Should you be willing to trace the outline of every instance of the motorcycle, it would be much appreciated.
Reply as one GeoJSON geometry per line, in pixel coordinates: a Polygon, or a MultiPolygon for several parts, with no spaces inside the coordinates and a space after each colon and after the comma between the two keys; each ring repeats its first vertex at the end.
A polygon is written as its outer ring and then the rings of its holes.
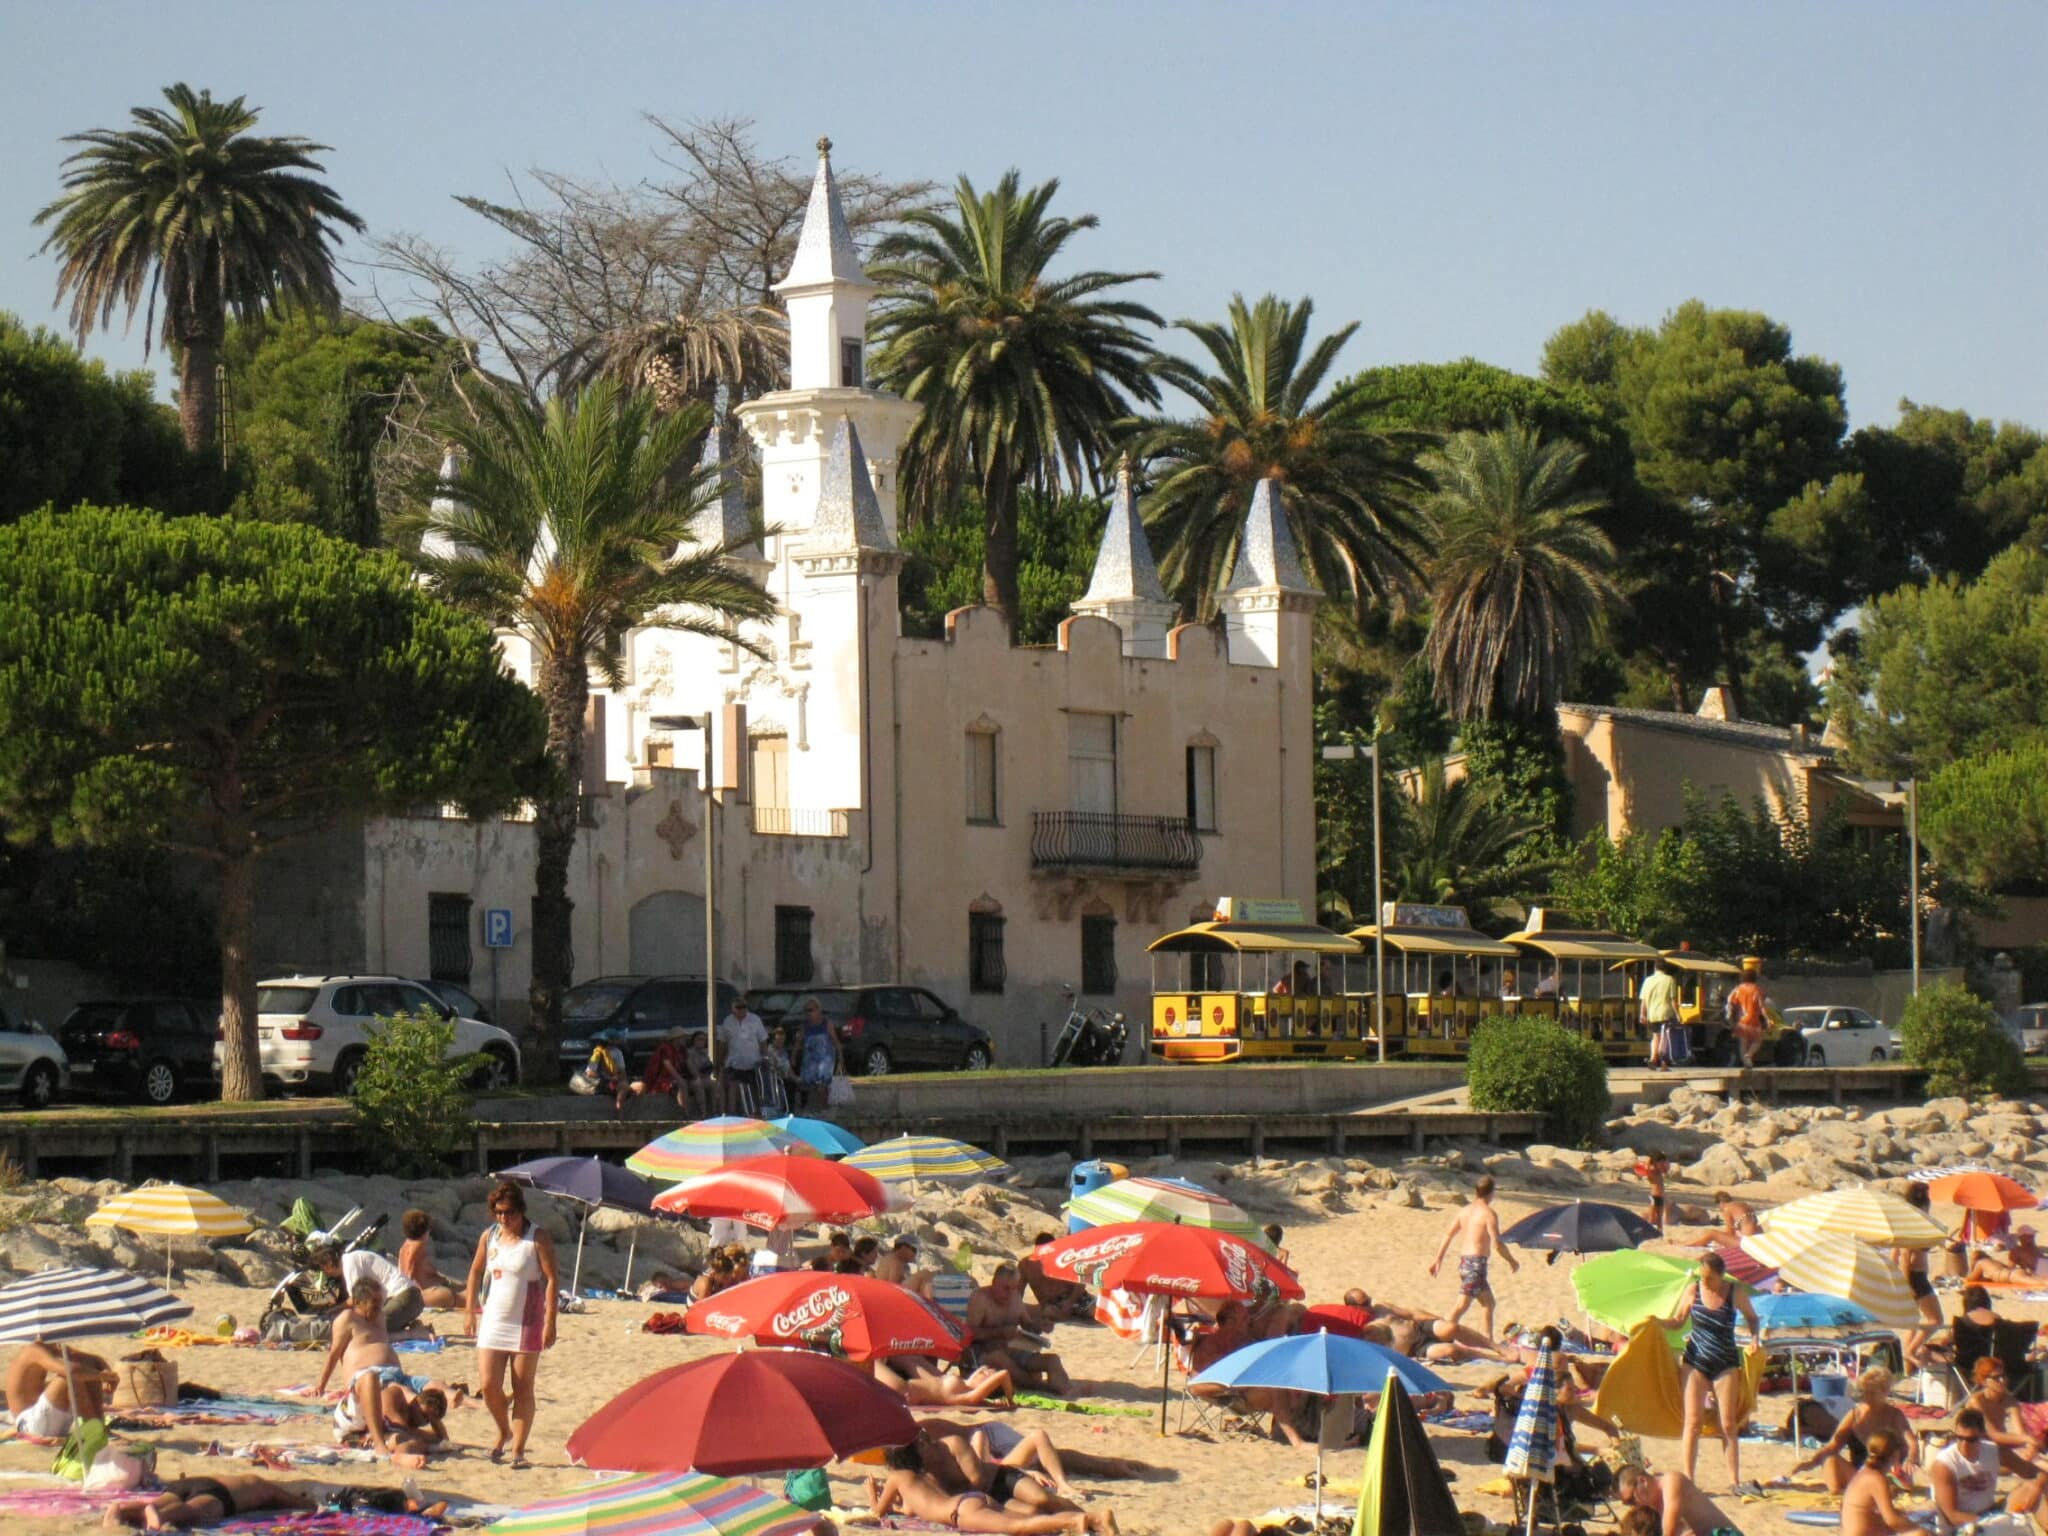
{"type": "Polygon", "coordinates": [[[267,1299],[257,1327],[265,1342],[294,1343],[324,1339],[332,1316],[344,1301],[338,1281],[314,1262],[314,1249],[332,1245],[346,1252],[370,1245],[388,1222],[388,1215],[380,1215],[349,1236],[350,1228],[362,1219],[361,1208],[352,1208],[330,1227],[293,1240],[291,1255],[295,1268],[280,1281],[267,1299]]]}
{"type": "Polygon", "coordinates": [[[1073,989],[1066,990],[1069,1011],[1052,1050],[1051,1067],[1082,1067],[1119,1065],[1122,1061],[1128,1044],[1128,1028],[1125,1015],[1098,1007],[1080,1008],[1073,989]]]}

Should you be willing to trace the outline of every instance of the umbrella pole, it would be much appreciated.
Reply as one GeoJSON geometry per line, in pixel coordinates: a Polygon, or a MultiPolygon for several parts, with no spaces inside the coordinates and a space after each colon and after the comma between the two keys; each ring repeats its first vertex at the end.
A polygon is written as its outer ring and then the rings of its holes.
{"type": "Polygon", "coordinates": [[[591,1207],[585,1206],[582,1211],[579,1225],[576,1256],[572,1281],[572,1296],[580,1296],[580,1272],[584,1249],[584,1242],[591,1207]]]}
{"type": "Polygon", "coordinates": [[[166,1237],[166,1268],[165,1272],[166,1280],[166,1289],[168,1290],[172,1277],[172,1259],[171,1236],[167,1232],[166,1237]]]}
{"type": "Polygon", "coordinates": [[[1316,1457],[1315,1480],[1314,1522],[1316,1531],[1320,1533],[1322,1521],[1324,1479],[1324,1455],[1322,1437],[1319,1431],[1316,1457]]]}
{"type": "Polygon", "coordinates": [[[1160,1423],[1159,1432],[1163,1438],[1167,1433],[1167,1423],[1170,1363],[1171,1359],[1170,1318],[1162,1322],[1163,1331],[1161,1336],[1160,1423]]]}
{"type": "Polygon", "coordinates": [[[629,1297],[632,1293],[632,1277],[636,1253],[638,1224],[637,1220],[630,1230],[628,1262],[626,1268],[623,1290],[629,1297]]]}

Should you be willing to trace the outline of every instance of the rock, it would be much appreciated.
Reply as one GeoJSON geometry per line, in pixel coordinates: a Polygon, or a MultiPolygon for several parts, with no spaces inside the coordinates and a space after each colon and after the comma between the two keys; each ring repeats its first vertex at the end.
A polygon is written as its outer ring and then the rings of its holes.
{"type": "Polygon", "coordinates": [[[1776,1147],[1765,1147],[1757,1150],[1753,1156],[1749,1159],[1759,1172],[1769,1175],[1777,1173],[1791,1166],[1793,1161],[1776,1147]]]}
{"type": "Polygon", "coordinates": [[[1856,1182],[1856,1175],[1833,1161],[1823,1158],[1811,1158],[1785,1170],[1780,1176],[1785,1182],[1816,1191],[1824,1191],[1848,1186],[1856,1182]]]}
{"type": "Polygon", "coordinates": [[[1941,1115],[1926,1105],[1911,1105],[1888,1110],[1873,1118],[1894,1130],[1908,1133],[1945,1129],[1946,1122],[1941,1115]]]}
{"type": "Polygon", "coordinates": [[[1405,1181],[1397,1181],[1387,1193],[1387,1203],[1399,1208],[1422,1209],[1425,1203],[1420,1193],[1412,1184],[1405,1181]]]}
{"type": "Polygon", "coordinates": [[[1775,1116],[1765,1116],[1747,1129],[1747,1145],[1756,1148],[1767,1148],[1775,1144],[1786,1133],[1775,1116]]]}
{"type": "Polygon", "coordinates": [[[1558,1165],[1581,1174],[1594,1165],[1597,1154],[1588,1150],[1537,1144],[1528,1148],[1528,1155],[1533,1161],[1558,1165]]]}
{"type": "Polygon", "coordinates": [[[1957,1155],[1964,1159],[1978,1159],[1989,1155],[1992,1149],[1990,1143],[1980,1138],[1971,1137],[1961,1141],[1957,1148],[1957,1155]]]}
{"type": "Polygon", "coordinates": [[[54,1266],[62,1266],[70,1263],[70,1252],[44,1233],[33,1228],[25,1228],[0,1236],[0,1252],[9,1267],[18,1273],[29,1274],[54,1266]]]}
{"type": "Polygon", "coordinates": [[[2015,1163],[2024,1163],[2032,1151],[2032,1145],[2026,1140],[2012,1138],[1999,1140],[1993,1143],[1992,1155],[1996,1158],[2015,1163]]]}
{"type": "Polygon", "coordinates": [[[1956,1130],[1964,1128],[1972,1117],[1972,1109],[1968,1101],[1959,1097],[1947,1097],[1928,1101],[1924,1107],[1926,1111],[1938,1116],[1949,1129],[1956,1130]]]}
{"type": "Polygon", "coordinates": [[[1463,1170],[1468,1167],[1469,1161],[1463,1148],[1453,1148],[1436,1159],[1438,1166],[1452,1170],[1463,1170]]]}
{"type": "Polygon", "coordinates": [[[1755,1177],[1755,1171],[1739,1150],[1724,1142],[1711,1147],[1696,1160],[1686,1172],[1690,1180],[1712,1187],[1722,1187],[1751,1182],[1755,1177]]]}
{"type": "Polygon", "coordinates": [[[239,1247],[219,1249],[215,1255],[219,1268],[243,1285],[265,1289],[273,1287],[290,1272],[289,1267],[270,1254],[254,1248],[239,1247]]]}
{"type": "Polygon", "coordinates": [[[1339,1175],[1326,1169],[1316,1169],[1302,1176],[1294,1182],[1294,1193],[1303,1196],[1319,1196],[1334,1192],[1340,1184],[1339,1175]]]}

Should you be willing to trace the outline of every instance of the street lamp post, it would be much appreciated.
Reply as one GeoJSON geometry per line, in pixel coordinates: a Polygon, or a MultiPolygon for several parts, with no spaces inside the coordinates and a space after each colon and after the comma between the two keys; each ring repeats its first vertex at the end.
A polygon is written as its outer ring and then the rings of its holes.
{"type": "Polygon", "coordinates": [[[1350,744],[1323,747],[1321,753],[1324,759],[1355,761],[1362,752],[1372,759],[1373,891],[1375,974],[1374,1019],[1378,1062],[1384,1065],[1386,1058],[1385,1032],[1383,863],[1382,854],[1381,777],[1378,744],[1382,726],[1376,721],[1372,739],[1364,745],[1350,744]]]}
{"type": "Polygon", "coordinates": [[[1906,793],[1908,820],[1910,957],[1912,994],[1917,997],[1921,989],[1921,923],[1918,868],[1917,804],[1917,778],[1908,778],[1906,793]]]}
{"type": "Polygon", "coordinates": [[[716,929],[713,772],[713,715],[708,711],[701,715],[652,716],[649,723],[661,731],[696,730],[702,732],[703,748],[700,788],[703,796],[702,837],[704,852],[704,920],[706,1031],[707,1054],[715,1062],[717,1058],[716,1035],[719,1021],[716,980],[716,929]]]}

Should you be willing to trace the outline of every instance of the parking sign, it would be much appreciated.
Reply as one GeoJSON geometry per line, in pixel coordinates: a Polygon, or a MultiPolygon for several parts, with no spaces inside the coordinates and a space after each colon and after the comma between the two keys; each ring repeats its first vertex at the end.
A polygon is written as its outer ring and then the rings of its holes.
{"type": "Polygon", "coordinates": [[[494,949],[512,948],[514,941],[514,915],[512,909],[492,908],[484,911],[484,947],[494,949]]]}

